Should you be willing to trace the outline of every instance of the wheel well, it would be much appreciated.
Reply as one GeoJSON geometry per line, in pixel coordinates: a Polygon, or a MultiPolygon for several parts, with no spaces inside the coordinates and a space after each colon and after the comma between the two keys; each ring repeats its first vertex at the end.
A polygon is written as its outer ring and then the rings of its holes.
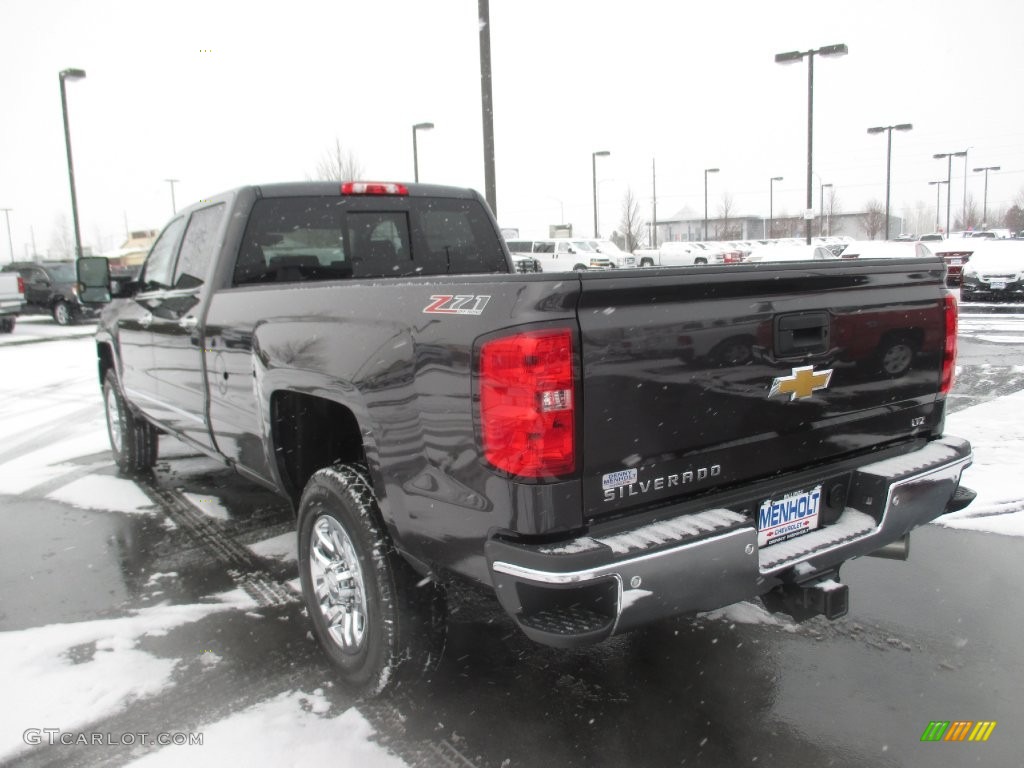
{"type": "Polygon", "coordinates": [[[271,439],[280,475],[286,490],[297,508],[304,486],[315,471],[338,462],[348,463],[365,461],[364,449],[358,423],[351,411],[343,405],[324,398],[288,391],[275,392],[271,399],[271,439]]]}

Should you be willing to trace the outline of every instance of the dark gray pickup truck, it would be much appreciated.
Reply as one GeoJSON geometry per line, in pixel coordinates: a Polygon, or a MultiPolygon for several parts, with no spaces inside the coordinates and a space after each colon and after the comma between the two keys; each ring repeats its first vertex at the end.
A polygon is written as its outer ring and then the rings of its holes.
{"type": "MultiPolygon", "coordinates": [[[[371,694],[436,658],[444,637],[446,587],[462,580],[486,586],[529,638],[561,648],[593,642],[656,620],[762,596],[767,605],[801,615],[843,616],[848,598],[838,568],[853,556],[906,557],[909,530],[970,502],[974,493],[958,485],[973,455],[967,441],[943,435],[944,407],[954,372],[957,310],[938,258],[773,263],[561,274],[517,274],[487,205],[473,191],[433,186],[347,182],[244,187],[197,203],[177,215],[158,238],[137,280],[122,286],[102,315],[96,339],[111,445],[124,473],[146,472],[156,460],[159,433],[172,434],[290,499],[296,510],[302,588],[317,639],[350,686],[371,694]]],[[[109,302],[112,289],[104,260],[82,259],[79,271],[83,301],[109,302]]]]}

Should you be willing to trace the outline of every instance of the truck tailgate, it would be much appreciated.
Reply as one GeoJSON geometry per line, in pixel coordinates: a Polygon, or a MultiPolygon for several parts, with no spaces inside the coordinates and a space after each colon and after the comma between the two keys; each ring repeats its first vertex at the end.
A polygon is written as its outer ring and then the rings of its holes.
{"type": "Polygon", "coordinates": [[[884,447],[909,438],[941,433],[943,409],[939,394],[946,333],[944,267],[938,260],[903,259],[896,261],[766,264],[583,274],[578,316],[581,329],[584,415],[582,423],[584,516],[590,519],[646,507],[884,447]]]}

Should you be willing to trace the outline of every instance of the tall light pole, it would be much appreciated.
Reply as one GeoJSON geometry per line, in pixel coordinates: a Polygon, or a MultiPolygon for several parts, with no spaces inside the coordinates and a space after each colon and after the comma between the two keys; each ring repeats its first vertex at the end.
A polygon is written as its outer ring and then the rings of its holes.
{"type": "Polygon", "coordinates": [[[782,176],[770,177],[770,192],[769,215],[770,224],[769,227],[769,237],[774,239],[774,229],[773,206],[773,188],[774,182],[783,180],[782,176]]]}
{"type": "Polygon", "coordinates": [[[75,186],[67,107],[65,80],[80,80],[86,77],[85,71],[80,69],[66,69],[59,73],[60,88],[63,118],[71,196],[75,243],[75,258],[80,259],[82,255],[79,220],[78,215],[76,190],[75,186]]]}
{"type": "Polygon", "coordinates": [[[813,147],[813,66],[815,55],[828,56],[842,56],[848,54],[848,46],[844,44],[835,44],[804,52],[796,51],[776,54],[775,62],[781,64],[790,64],[801,60],[806,56],[808,60],[808,107],[807,156],[806,223],[806,243],[811,244],[812,218],[812,169],[813,147]]]}
{"type": "MultiPolygon", "coordinates": [[[[938,233],[940,227],[940,197],[941,185],[945,184],[947,185],[950,183],[946,180],[930,181],[929,185],[936,185],[936,224],[935,228],[938,233]]],[[[945,236],[948,238],[948,231],[945,236]]]]}
{"type": "Polygon", "coordinates": [[[419,182],[418,173],[418,157],[417,136],[417,132],[421,130],[431,130],[434,128],[434,124],[430,122],[416,123],[412,127],[414,161],[414,181],[419,182]]]}
{"type": "Polygon", "coordinates": [[[962,157],[966,158],[967,154],[967,150],[950,153],[937,153],[933,155],[933,159],[948,159],[947,178],[947,201],[946,224],[945,234],[948,239],[950,232],[950,211],[951,189],[951,162],[953,157],[962,157]]]}
{"type": "Polygon", "coordinates": [[[656,182],[656,170],[655,159],[652,157],[652,212],[649,243],[649,247],[656,249],[658,248],[657,235],[657,205],[656,182]]]}
{"type": "Polygon", "coordinates": [[[10,237],[10,212],[14,210],[13,208],[0,208],[0,211],[3,211],[3,216],[7,221],[7,247],[10,252],[10,258],[12,264],[14,261],[14,244],[10,237]]]}
{"type": "Polygon", "coordinates": [[[174,184],[178,182],[178,179],[165,179],[165,181],[169,183],[170,187],[171,196],[172,204],[172,215],[176,214],[176,205],[174,189],[174,184]]]}
{"type": "Polygon", "coordinates": [[[825,187],[832,188],[834,184],[830,183],[826,184],[822,182],[819,187],[820,191],[819,212],[820,212],[819,231],[819,236],[824,235],[825,229],[824,194],[825,187]]]}
{"type": "Polygon", "coordinates": [[[887,132],[887,161],[886,184],[885,223],[885,240],[889,240],[890,230],[890,200],[891,178],[891,160],[892,130],[905,131],[913,130],[912,124],[907,123],[885,126],[880,126],[872,127],[867,129],[868,134],[878,134],[883,132],[887,132]]]}
{"type": "Polygon", "coordinates": [[[493,125],[494,115],[492,89],[492,78],[490,48],[490,29],[489,0],[478,0],[478,18],[481,83],[481,99],[483,134],[485,185],[485,197],[493,214],[497,218],[495,162],[495,146],[493,125]]]}
{"type": "Polygon", "coordinates": [[[709,168],[704,170],[704,208],[703,231],[703,241],[708,241],[708,174],[713,173],[717,173],[721,170],[718,168],[709,168]]]}
{"type": "Polygon", "coordinates": [[[596,158],[599,156],[604,157],[610,155],[610,151],[592,151],[592,173],[593,195],[594,229],[594,235],[595,239],[600,237],[598,227],[598,214],[597,191],[596,168],[596,158]]]}
{"type": "Polygon", "coordinates": [[[983,216],[983,227],[988,228],[987,215],[987,198],[988,176],[989,171],[999,171],[1001,166],[991,166],[987,167],[973,168],[974,172],[985,172],[984,191],[983,216]]]}

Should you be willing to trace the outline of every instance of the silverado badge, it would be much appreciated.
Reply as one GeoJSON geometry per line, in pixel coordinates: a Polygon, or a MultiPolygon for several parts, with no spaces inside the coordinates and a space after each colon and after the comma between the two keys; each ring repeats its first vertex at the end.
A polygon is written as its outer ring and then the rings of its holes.
{"type": "Polygon", "coordinates": [[[815,372],[812,366],[792,368],[792,375],[774,378],[768,397],[770,398],[780,394],[790,394],[790,400],[810,398],[814,391],[827,388],[829,385],[833,369],[815,372]]]}

